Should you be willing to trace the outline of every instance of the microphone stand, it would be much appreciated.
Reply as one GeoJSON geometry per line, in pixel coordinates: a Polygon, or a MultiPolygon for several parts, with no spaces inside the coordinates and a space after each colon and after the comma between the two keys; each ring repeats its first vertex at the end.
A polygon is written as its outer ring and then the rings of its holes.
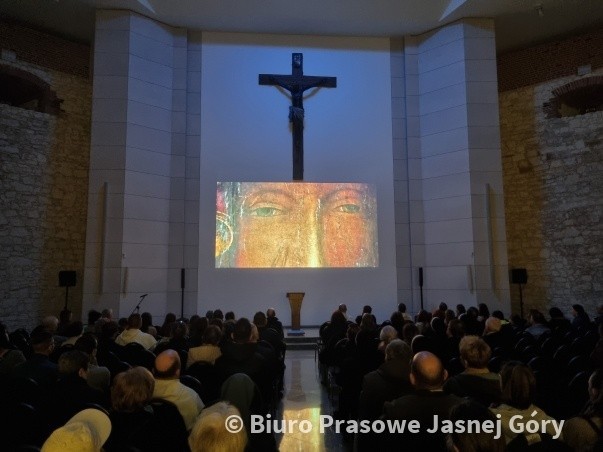
{"type": "Polygon", "coordinates": [[[140,307],[144,299],[148,294],[144,294],[140,296],[140,299],[138,303],[132,312],[131,315],[135,313],[135,311],[138,315],[140,308],[140,307]]]}

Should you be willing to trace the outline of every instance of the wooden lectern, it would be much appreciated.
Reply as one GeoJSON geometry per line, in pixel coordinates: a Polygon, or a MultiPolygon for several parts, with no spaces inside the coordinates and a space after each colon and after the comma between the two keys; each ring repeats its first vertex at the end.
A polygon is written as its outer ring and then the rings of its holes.
{"type": "Polygon", "coordinates": [[[286,294],[289,301],[291,310],[291,329],[286,335],[293,336],[303,336],[305,333],[301,329],[300,318],[302,301],[305,294],[304,292],[290,292],[286,294]]]}

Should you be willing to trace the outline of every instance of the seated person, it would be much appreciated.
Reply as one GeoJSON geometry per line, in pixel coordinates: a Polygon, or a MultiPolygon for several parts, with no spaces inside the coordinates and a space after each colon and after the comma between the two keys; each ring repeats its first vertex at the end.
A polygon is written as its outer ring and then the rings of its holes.
{"type": "MultiPolygon", "coordinates": [[[[536,381],[533,373],[529,367],[522,363],[514,361],[504,365],[501,371],[501,404],[495,407],[490,408],[495,415],[500,414],[502,429],[507,445],[518,435],[517,430],[522,429],[525,431],[525,423],[529,421],[535,421],[541,424],[545,421],[555,421],[541,409],[533,404],[533,400],[536,392],[536,381]],[[515,422],[515,431],[511,430],[511,426],[510,419],[515,416],[519,416],[524,420],[515,422]]],[[[554,422],[546,422],[546,433],[552,436],[556,436],[554,422]]]]}
{"type": "Polygon", "coordinates": [[[204,451],[221,452],[244,452],[247,442],[247,434],[244,427],[239,431],[235,433],[229,431],[226,427],[226,421],[233,416],[241,417],[237,408],[227,402],[219,402],[202,411],[192,430],[188,440],[191,452],[200,452],[204,451]]]}
{"type": "Polygon", "coordinates": [[[110,436],[105,446],[107,452],[116,451],[136,450],[154,452],[160,452],[170,450],[185,450],[186,446],[187,433],[184,421],[175,405],[169,403],[153,404],[152,399],[155,381],[150,371],[142,367],[136,367],[116,375],[111,390],[111,401],[112,409],[110,417],[113,428],[110,436]]]}
{"type": "Polygon", "coordinates": [[[154,370],[155,384],[153,393],[153,397],[169,401],[177,407],[184,420],[187,431],[191,429],[197,417],[203,408],[204,405],[199,396],[194,390],[184,385],[180,381],[181,363],[178,353],[173,350],[166,350],[158,355],[155,360],[154,370]]]}
{"type": "Polygon", "coordinates": [[[138,343],[148,350],[152,350],[155,346],[157,342],[155,338],[151,334],[145,333],[141,331],[142,323],[142,317],[138,314],[131,314],[127,321],[127,328],[120,334],[116,337],[115,342],[116,344],[124,346],[132,342],[138,343]]]}
{"type": "Polygon", "coordinates": [[[191,347],[188,352],[187,368],[196,362],[206,362],[213,365],[217,359],[221,356],[222,353],[219,345],[222,339],[222,332],[219,327],[210,324],[203,333],[202,338],[202,345],[195,347],[191,347]]]}
{"type": "Polygon", "coordinates": [[[603,450],[603,370],[597,369],[591,375],[588,383],[589,401],[580,414],[567,420],[564,425],[563,430],[563,441],[576,451],[592,451],[603,450]]]}
{"type": "Polygon", "coordinates": [[[77,413],[61,427],[52,432],[41,448],[41,452],[70,452],[99,451],[103,450],[103,445],[107,440],[111,432],[112,428],[111,422],[109,418],[103,411],[91,408],[87,408],[77,413]]]}
{"type": "Polygon", "coordinates": [[[444,392],[462,397],[468,397],[472,399],[486,407],[493,403],[499,403],[501,394],[500,389],[500,380],[498,374],[490,372],[487,366],[491,353],[490,348],[483,339],[476,336],[464,336],[461,340],[459,345],[461,362],[465,368],[463,372],[448,379],[443,387],[444,392]]]}
{"type": "Polygon", "coordinates": [[[89,356],[83,352],[78,350],[73,350],[62,353],[58,361],[59,374],[59,379],[56,384],[52,387],[49,397],[49,402],[44,408],[47,418],[53,429],[67,422],[71,417],[91,404],[98,405],[104,408],[108,405],[107,400],[102,392],[89,386],[87,382],[87,373],[89,362],[89,356]]]}
{"type": "Polygon", "coordinates": [[[58,377],[58,366],[54,363],[49,358],[55,347],[52,333],[41,328],[33,331],[30,338],[30,343],[34,352],[28,360],[14,367],[12,376],[16,378],[30,378],[37,382],[42,388],[47,389],[51,387],[56,381],[58,377]]]}
{"type": "Polygon", "coordinates": [[[8,333],[4,324],[0,323],[0,377],[4,377],[10,375],[16,366],[26,361],[25,357],[21,351],[14,348],[9,339],[8,333]]]}

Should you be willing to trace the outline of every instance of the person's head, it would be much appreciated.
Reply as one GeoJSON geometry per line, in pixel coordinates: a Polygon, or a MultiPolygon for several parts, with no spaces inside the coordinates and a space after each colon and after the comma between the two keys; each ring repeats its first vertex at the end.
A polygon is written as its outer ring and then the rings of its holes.
{"type": "Polygon", "coordinates": [[[165,380],[176,379],[180,378],[181,362],[178,354],[175,350],[168,349],[157,355],[154,365],[154,375],[156,379],[161,379],[165,380]]]}
{"type": "Polygon", "coordinates": [[[464,336],[464,326],[462,321],[457,318],[451,320],[448,324],[447,331],[447,336],[449,337],[460,338],[464,336]]]}
{"type": "Polygon", "coordinates": [[[213,325],[209,325],[203,333],[202,340],[203,344],[217,346],[220,342],[222,338],[222,331],[217,326],[213,325]]]}
{"type": "Polygon", "coordinates": [[[113,409],[118,412],[132,412],[142,410],[149,402],[152,399],[155,383],[153,376],[150,371],[143,367],[135,367],[115,376],[111,389],[111,404],[113,409]]]}
{"type": "Polygon", "coordinates": [[[253,320],[253,324],[255,324],[258,328],[262,328],[266,326],[267,324],[267,318],[266,316],[263,312],[259,311],[255,313],[253,320]]]}
{"type": "Polygon", "coordinates": [[[431,321],[430,324],[432,329],[437,336],[444,336],[446,332],[446,325],[442,317],[438,316],[434,316],[431,321]]]}
{"type": "Polygon", "coordinates": [[[114,319],[113,318],[113,310],[111,309],[103,309],[101,313],[101,316],[110,320],[114,319]]]}
{"type": "Polygon", "coordinates": [[[366,305],[364,306],[363,307],[362,314],[368,313],[369,314],[373,313],[372,312],[372,307],[370,305],[366,305]]]}
{"type": "Polygon", "coordinates": [[[339,310],[337,310],[333,312],[331,316],[330,323],[333,326],[338,326],[336,325],[342,326],[346,325],[347,321],[345,315],[339,310]]]}
{"type": "Polygon", "coordinates": [[[405,303],[399,303],[398,306],[398,311],[401,313],[406,313],[407,308],[405,303]]]}
{"type": "Polygon", "coordinates": [[[409,364],[412,356],[410,347],[407,343],[399,339],[393,339],[387,346],[385,350],[385,360],[388,361],[393,360],[397,360],[409,364]]]}
{"type": "Polygon", "coordinates": [[[444,318],[445,324],[448,325],[448,324],[451,320],[456,318],[456,315],[454,311],[450,309],[449,309],[445,311],[444,318]]]}
{"type": "Polygon", "coordinates": [[[347,305],[342,303],[343,304],[339,304],[338,308],[339,312],[340,310],[344,315],[347,314],[347,305]]]}
{"type": "MultiPolygon", "coordinates": [[[[129,318],[119,318],[118,322],[118,330],[121,331],[128,329],[129,323],[129,318]]],[[[140,319],[136,322],[140,325],[142,325],[142,323],[140,319]]],[[[139,326],[134,329],[140,329],[140,326],[139,326]]],[[[137,314],[132,314],[135,315],[139,315],[137,314]]]]}
{"type": "Polygon", "coordinates": [[[373,187],[367,184],[347,183],[292,183],[224,182],[218,184],[217,191],[216,267],[245,267],[249,268],[284,267],[374,267],[379,263],[376,242],[376,195],[373,187]]]}
{"type": "Polygon", "coordinates": [[[88,408],[79,412],[67,421],[65,425],[53,431],[51,435],[47,438],[40,450],[43,452],[97,452],[102,450],[102,446],[107,440],[111,433],[112,425],[110,420],[106,413],[98,409],[88,408]]]}
{"type": "Polygon", "coordinates": [[[81,335],[83,331],[83,323],[80,321],[73,321],[66,325],[63,331],[64,335],[67,337],[77,337],[81,335]]]}
{"type": "Polygon", "coordinates": [[[128,317],[127,322],[127,328],[130,329],[141,329],[142,325],[142,317],[141,315],[137,313],[133,313],[128,317]]]}
{"type": "Polygon", "coordinates": [[[101,318],[101,313],[93,309],[91,309],[88,313],[88,325],[94,325],[96,321],[100,318],[101,318]]]}
{"type": "Polygon", "coordinates": [[[589,378],[588,385],[589,393],[589,397],[591,401],[599,401],[603,406],[603,370],[598,369],[593,372],[589,378]]]}
{"type": "Polygon", "coordinates": [[[443,312],[443,313],[447,311],[448,309],[448,307],[446,303],[445,302],[441,302],[438,307],[439,311],[443,312]]]}
{"type": "Polygon", "coordinates": [[[563,312],[557,307],[551,307],[549,310],[549,314],[552,320],[553,319],[563,319],[564,317],[563,312]]]}
{"type": "Polygon", "coordinates": [[[232,338],[235,343],[243,344],[249,342],[251,337],[252,329],[251,323],[248,319],[243,317],[239,319],[235,322],[234,328],[232,334],[232,338]]]}
{"type": "Polygon", "coordinates": [[[488,307],[485,303],[481,303],[478,305],[478,309],[479,315],[483,319],[490,317],[490,312],[488,307]]]}
{"type": "Polygon", "coordinates": [[[469,319],[477,319],[479,316],[479,311],[476,307],[472,306],[468,308],[466,314],[469,319]]]}
{"type": "Polygon", "coordinates": [[[493,316],[490,317],[485,320],[485,325],[483,335],[486,335],[491,333],[495,333],[499,332],[502,326],[502,323],[500,319],[493,316]]]}
{"type": "Polygon", "coordinates": [[[528,366],[520,362],[512,361],[504,365],[500,372],[501,382],[501,390],[502,394],[501,399],[506,404],[519,409],[527,409],[531,404],[535,395],[536,381],[533,372],[528,366]]]}
{"type": "Polygon", "coordinates": [[[152,314],[148,312],[143,312],[141,315],[141,325],[140,329],[144,331],[146,331],[148,327],[153,326],[153,323],[152,314]]]}
{"type": "Polygon", "coordinates": [[[227,311],[224,316],[224,320],[227,321],[234,321],[235,319],[235,313],[232,311],[227,311]]]}
{"type": "Polygon", "coordinates": [[[423,351],[427,351],[432,352],[434,349],[432,339],[431,337],[419,334],[415,335],[410,344],[413,355],[423,351]]]}
{"type": "Polygon", "coordinates": [[[492,312],[491,316],[498,319],[502,321],[505,320],[503,312],[499,310],[496,310],[492,312]]]}
{"type": "Polygon", "coordinates": [[[464,305],[462,304],[458,304],[457,303],[456,308],[457,317],[461,315],[462,314],[466,313],[466,309],[464,305]]]}
{"type": "Polygon", "coordinates": [[[190,433],[188,440],[189,445],[192,452],[212,451],[213,452],[244,452],[247,442],[247,433],[243,424],[241,430],[235,433],[231,432],[227,427],[227,420],[237,416],[240,420],[241,415],[237,408],[227,402],[222,401],[202,410],[190,433]]]}
{"type": "Polygon", "coordinates": [[[487,343],[482,339],[476,336],[465,336],[460,340],[459,347],[460,357],[463,364],[466,368],[479,369],[486,369],[491,355],[491,350],[487,343]]]}
{"type": "MultiPolygon", "coordinates": [[[[504,436],[494,439],[496,433],[486,433],[481,429],[471,432],[465,431],[461,432],[455,429],[447,435],[447,447],[449,452],[503,452],[506,447],[504,436]]],[[[465,400],[451,409],[450,416],[452,423],[456,425],[456,421],[462,421],[466,425],[472,421],[478,421],[480,426],[486,421],[490,421],[493,428],[496,424],[497,419],[489,409],[474,401],[470,400],[465,400]]]]}
{"type": "Polygon", "coordinates": [[[359,327],[356,323],[349,323],[348,327],[346,331],[346,338],[350,341],[355,343],[356,336],[358,333],[360,328],[359,327]]]}
{"type": "Polygon", "coordinates": [[[410,344],[415,336],[419,334],[419,332],[418,328],[415,323],[410,322],[406,323],[403,327],[403,331],[402,332],[404,341],[406,341],[410,346],[410,344]]]}
{"type": "Polygon", "coordinates": [[[272,318],[276,318],[276,312],[274,308],[268,308],[266,312],[266,316],[268,319],[272,318]]]}
{"type": "Polygon", "coordinates": [[[257,342],[259,339],[259,331],[256,325],[252,323],[251,324],[251,332],[249,342],[257,342]]]}
{"type": "Polygon", "coordinates": [[[390,325],[386,325],[381,329],[379,337],[380,341],[384,342],[384,345],[386,345],[390,343],[390,342],[398,337],[396,329],[392,326],[390,325]]]}
{"type": "Polygon", "coordinates": [[[40,329],[32,332],[30,339],[30,343],[34,352],[38,354],[50,355],[54,349],[54,342],[53,335],[51,332],[44,329],[40,329]]]}
{"type": "Polygon", "coordinates": [[[574,304],[575,305],[572,305],[573,312],[572,310],[573,315],[579,317],[583,317],[588,318],[588,316],[585,311],[583,306],[579,304],[574,304]]]}
{"type": "Polygon", "coordinates": [[[391,314],[390,319],[390,324],[395,328],[400,331],[402,330],[404,324],[404,320],[403,313],[397,310],[391,314]]]}
{"type": "Polygon", "coordinates": [[[114,338],[115,336],[119,331],[119,326],[117,322],[113,321],[106,321],[101,327],[101,333],[100,337],[106,340],[114,338]]]}
{"type": "Polygon", "coordinates": [[[185,322],[181,321],[176,321],[171,323],[171,330],[170,332],[172,339],[182,340],[187,338],[189,330],[188,326],[185,322]]]}
{"type": "Polygon", "coordinates": [[[423,351],[415,354],[412,360],[410,380],[414,387],[421,390],[437,390],[441,388],[448,375],[441,362],[437,356],[430,352],[423,351]]]}
{"type": "Polygon", "coordinates": [[[213,317],[213,312],[215,311],[211,310],[208,310],[206,313],[205,317],[209,320],[208,321],[212,319],[213,317]]]}
{"type": "Polygon", "coordinates": [[[72,317],[72,313],[69,309],[64,309],[60,312],[59,317],[59,323],[62,324],[66,324],[70,322],[71,322],[72,317]]]}
{"type": "Polygon", "coordinates": [[[597,368],[591,375],[588,382],[588,389],[590,402],[585,409],[582,414],[589,416],[603,417],[603,370],[597,368]]]}
{"type": "Polygon", "coordinates": [[[70,376],[77,375],[83,378],[87,378],[87,374],[89,361],[89,355],[79,350],[71,350],[61,354],[58,360],[58,366],[59,374],[63,376],[70,376]]]}
{"type": "Polygon", "coordinates": [[[163,324],[164,326],[169,325],[176,321],[176,315],[173,313],[167,313],[164,320],[163,324]]]}
{"type": "Polygon", "coordinates": [[[43,318],[41,325],[47,330],[51,332],[51,333],[55,333],[57,330],[59,322],[58,318],[55,316],[50,315],[43,318]]]}
{"type": "Polygon", "coordinates": [[[369,313],[363,313],[360,325],[360,329],[366,331],[373,331],[376,329],[376,325],[375,320],[373,315],[369,313]]]}
{"type": "Polygon", "coordinates": [[[96,352],[97,346],[97,339],[93,334],[87,333],[77,339],[75,343],[74,348],[81,351],[85,353],[90,357],[94,356],[96,352]]]}
{"type": "Polygon", "coordinates": [[[223,313],[221,309],[217,309],[213,311],[213,318],[219,319],[222,320],[224,319],[224,317],[223,313]]]}
{"type": "Polygon", "coordinates": [[[546,320],[543,314],[539,311],[535,309],[531,309],[529,315],[529,319],[532,325],[540,324],[545,324],[546,320]]]}
{"type": "Polygon", "coordinates": [[[424,310],[420,310],[418,314],[416,319],[418,324],[419,323],[428,324],[431,320],[431,315],[428,311],[424,310]]]}

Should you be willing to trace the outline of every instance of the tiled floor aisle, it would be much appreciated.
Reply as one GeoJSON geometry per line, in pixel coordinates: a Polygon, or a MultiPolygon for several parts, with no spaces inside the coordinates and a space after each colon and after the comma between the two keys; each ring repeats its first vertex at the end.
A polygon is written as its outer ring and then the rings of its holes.
{"type": "Polygon", "coordinates": [[[348,450],[343,445],[341,436],[328,428],[321,435],[319,427],[319,415],[332,415],[332,409],[328,396],[326,388],[320,384],[320,379],[314,350],[288,350],[286,356],[285,387],[284,396],[282,400],[281,408],[278,413],[281,420],[309,420],[314,428],[308,433],[301,433],[297,427],[290,433],[276,435],[279,446],[280,452],[298,451],[302,452],[319,451],[339,451],[344,452],[348,450]]]}

